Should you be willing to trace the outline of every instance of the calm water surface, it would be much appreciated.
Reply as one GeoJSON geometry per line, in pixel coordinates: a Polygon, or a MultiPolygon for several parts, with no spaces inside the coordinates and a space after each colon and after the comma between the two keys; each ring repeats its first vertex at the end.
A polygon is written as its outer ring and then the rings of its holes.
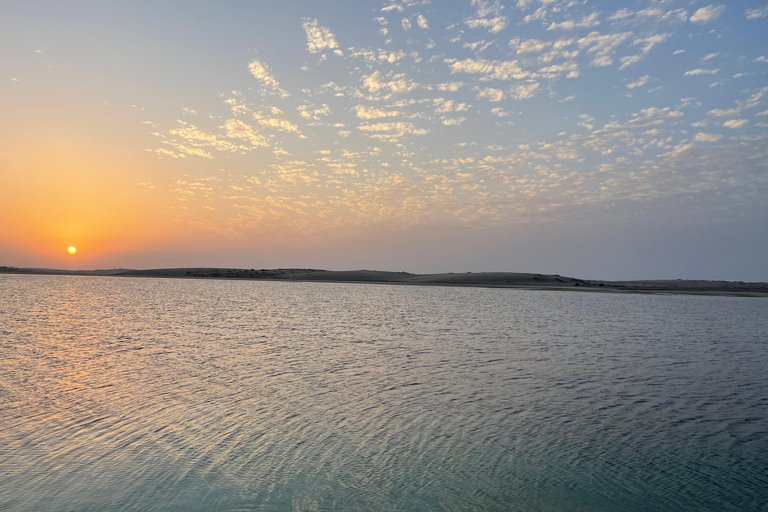
{"type": "Polygon", "coordinates": [[[0,511],[184,511],[209,510],[322,511],[768,511],[768,298],[626,295],[545,291],[343,284],[25,276],[0,276],[0,511]]]}

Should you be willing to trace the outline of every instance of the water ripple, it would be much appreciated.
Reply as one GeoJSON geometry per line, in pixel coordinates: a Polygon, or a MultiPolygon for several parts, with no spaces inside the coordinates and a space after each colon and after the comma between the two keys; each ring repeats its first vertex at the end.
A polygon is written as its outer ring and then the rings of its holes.
{"type": "Polygon", "coordinates": [[[768,310],[765,299],[685,296],[623,296],[539,291],[301,283],[10,276],[0,290],[0,509],[9,511],[172,510],[357,511],[765,511],[768,500],[768,337],[768,310]]]}

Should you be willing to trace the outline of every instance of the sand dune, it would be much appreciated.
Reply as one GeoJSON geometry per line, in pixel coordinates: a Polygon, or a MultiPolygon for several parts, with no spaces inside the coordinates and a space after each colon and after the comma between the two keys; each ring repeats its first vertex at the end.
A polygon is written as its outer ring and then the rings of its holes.
{"type": "Polygon", "coordinates": [[[721,295],[768,296],[768,283],[757,283],[726,281],[683,280],[608,281],[586,280],[554,274],[538,274],[503,272],[420,274],[369,270],[337,271],[314,269],[246,269],[224,268],[178,268],[138,270],[130,269],[86,270],[70,270],[6,267],[0,266],[0,273],[13,274],[62,275],[129,277],[186,278],[268,280],[381,283],[411,285],[469,286],[609,292],[620,293],[676,293],[721,295]]]}

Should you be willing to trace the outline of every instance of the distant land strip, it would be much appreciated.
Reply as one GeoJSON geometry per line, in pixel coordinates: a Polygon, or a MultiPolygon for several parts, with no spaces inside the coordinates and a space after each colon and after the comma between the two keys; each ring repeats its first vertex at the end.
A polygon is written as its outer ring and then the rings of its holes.
{"type": "Polygon", "coordinates": [[[174,268],[138,270],[130,269],[86,270],[67,270],[0,266],[0,274],[88,276],[131,277],[218,279],[273,280],[309,282],[328,282],[485,287],[626,293],[636,293],[720,295],[768,297],[768,283],[760,282],[694,280],[653,280],[617,281],[587,280],[550,274],[499,272],[420,274],[369,270],[335,271],[315,269],[174,268]]]}

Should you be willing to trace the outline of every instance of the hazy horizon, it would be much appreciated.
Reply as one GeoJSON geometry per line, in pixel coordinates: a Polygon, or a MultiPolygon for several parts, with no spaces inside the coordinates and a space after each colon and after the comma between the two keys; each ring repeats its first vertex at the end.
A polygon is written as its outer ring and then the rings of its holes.
{"type": "Polygon", "coordinates": [[[591,279],[698,279],[768,281],[768,8],[754,0],[717,3],[687,0],[616,2],[556,0],[464,1],[394,0],[322,3],[295,0],[276,4],[181,2],[114,4],[40,2],[7,4],[0,22],[0,56],[4,63],[0,86],[0,175],[0,265],[73,269],[191,267],[370,269],[421,273],[502,271],[559,274],[591,279]]]}

